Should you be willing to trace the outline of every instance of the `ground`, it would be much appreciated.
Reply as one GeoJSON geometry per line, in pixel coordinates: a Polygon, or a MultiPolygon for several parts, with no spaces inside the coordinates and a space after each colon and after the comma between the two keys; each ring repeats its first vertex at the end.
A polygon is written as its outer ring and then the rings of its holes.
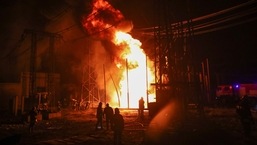
{"type": "MultiPolygon", "coordinates": [[[[238,145],[252,145],[257,144],[257,136],[256,129],[253,130],[252,136],[248,137],[244,136],[239,120],[234,108],[205,108],[204,115],[200,115],[196,110],[189,110],[185,118],[181,119],[173,116],[169,118],[170,114],[166,112],[159,119],[149,118],[147,110],[145,113],[145,118],[143,122],[137,119],[137,110],[121,110],[121,114],[124,116],[125,122],[125,128],[122,139],[123,145],[172,145],[227,145],[231,144],[238,145]]],[[[81,111],[76,111],[68,109],[61,110],[62,117],[39,121],[38,122],[33,133],[28,133],[28,124],[1,124],[0,129],[0,139],[4,140],[7,137],[12,137],[11,141],[15,141],[15,138],[21,137],[20,138],[18,145],[61,145],[65,144],[78,145],[112,145],[113,143],[112,139],[113,133],[112,131],[105,128],[102,130],[95,130],[95,125],[96,121],[95,114],[95,109],[89,109],[81,111]]],[[[256,120],[256,114],[254,111],[253,113],[256,120]]],[[[10,141],[7,145],[11,145],[10,141]]]]}

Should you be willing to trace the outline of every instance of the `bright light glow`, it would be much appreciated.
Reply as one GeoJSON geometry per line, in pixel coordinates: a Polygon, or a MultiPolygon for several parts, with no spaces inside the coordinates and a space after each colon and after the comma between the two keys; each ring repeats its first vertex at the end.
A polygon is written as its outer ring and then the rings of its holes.
{"type": "Polygon", "coordinates": [[[121,73],[112,72],[119,76],[117,82],[112,83],[118,85],[112,91],[108,90],[108,96],[113,96],[109,102],[110,105],[114,107],[127,108],[138,108],[138,101],[142,96],[145,101],[145,106],[147,109],[147,100],[150,102],[155,102],[155,93],[154,86],[149,85],[154,82],[154,71],[153,62],[146,55],[141,47],[142,43],[138,40],[133,38],[129,33],[123,32],[114,26],[111,26],[115,23],[121,22],[124,18],[120,11],[115,9],[106,1],[100,0],[96,0],[93,4],[93,10],[91,14],[87,17],[83,23],[83,25],[89,33],[95,33],[95,31],[99,32],[98,37],[106,40],[107,39],[113,43],[117,48],[114,58],[113,64],[119,69],[121,73]],[[116,98],[119,97],[119,99],[116,98]]]}
{"type": "Polygon", "coordinates": [[[167,131],[167,129],[171,127],[170,125],[172,124],[171,121],[174,117],[179,115],[174,113],[180,113],[182,112],[177,110],[179,110],[177,104],[173,102],[167,102],[167,105],[163,106],[163,107],[154,117],[151,121],[149,125],[149,127],[147,131],[146,132],[147,136],[149,136],[152,141],[156,141],[160,139],[161,139],[161,135],[166,131],[167,131]]]}
{"type": "MultiPolygon", "coordinates": [[[[122,60],[125,60],[125,68],[122,74],[122,78],[119,84],[121,89],[122,93],[120,97],[121,101],[121,107],[137,108],[138,106],[138,101],[142,96],[144,99],[146,103],[147,98],[147,94],[148,96],[149,102],[155,102],[155,99],[152,94],[148,95],[147,90],[152,89],[153,89],[148,82],[153,82],[154,80],[154,75],[150,68],[147,65],[146,67],[147,61],[152,62],[149,60],[147,60],[147,58],[141,46],[142,45],[140,41],[136,39],[132,38],[132,36],[126,33],[119,31],[117,31],[114,38],[113,43],[117,45],[119,47],[125,47],[125,48],[121,56],[120,56],[122,60]],[[129,98],[129,103],[128,101],[129,98]]],[[[154,92],[153,90],[150,92],[154,92]]]]}

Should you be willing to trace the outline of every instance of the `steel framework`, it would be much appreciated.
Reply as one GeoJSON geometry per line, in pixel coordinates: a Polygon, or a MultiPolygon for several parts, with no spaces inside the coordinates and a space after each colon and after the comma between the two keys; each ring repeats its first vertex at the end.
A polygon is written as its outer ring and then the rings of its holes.
{"type": "Polygon", "coordinates": [[[177,99],[182,105],[187,105],[188,101],[198,95],[192,95],[191,91],[198,92],[194,89],[198,89],[199,83],[197,77],[198,74],[195,71],[195,62],[194,62],[190,44],[193,33],[192,34],[191,19],[187,20],[187,24],[186,26],[188,31],[185,35],[183,31],[185,26],[180,23],[176,23],[176,25],[170,25],[175,21],[172,17],[172,15],[169,7],[168,0],[154,0],[154,7],[155,16],[154,22],[156,22],[155,26],[153,30],[153,34],[155,43],[155,56],[156,84],[156,101],[162,104],[173,98],[177,99]]]}
{"type": "Polygon", "coordinates": [[[92,53],[89,48],[88,50],[87,61],[84,63],[86,63],[83,67],[82,74],[83,72],[82,76],[81,93],[81,98],[85,99],[84,100],[89,102],[91,107],[94,107],[95,102],[99,102],[100,101],[99,92],[97,85],[96,78],[97,77],[96,74],[95,69],[91,66],[90,65],[92,53]]]}
{"type": "MultiPolygon", "coordinates": [[[[29,87],[29,98],[33,100],[38,91],[36,83],[37,72],[36,68],[36,64],[37,46],[37,42],[40,37],[45,37],[49,38],[48,57],[48,62],[47,66],[48,66],[47,70],[45,70],[47,74],[47,86],[45,91],[54,99],[53,101],[54,101],[53,103],[55,103],[55,83],[54,77],[55,78],[54,72],[55,74],[54,65],[54,49],[55,39],[60,38],[61,38],[61,35],[58,34],[41,31],[38,31],[29,29],[25,29],[24,32],[25,35],[29,34],[30,36],[31,34],[31,45],[30,60],[29,87]]],[[[29,104],[32,105],[34,104],[29,104]]]]}

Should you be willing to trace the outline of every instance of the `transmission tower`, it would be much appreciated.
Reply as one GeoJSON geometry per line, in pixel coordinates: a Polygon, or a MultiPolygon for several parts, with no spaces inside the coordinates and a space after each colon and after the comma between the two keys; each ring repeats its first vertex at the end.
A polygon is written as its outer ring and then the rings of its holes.
{"type": "Polygon", "coordinates": [[[175,72],[174,65],[175,61],[174,56],[173,49],[172,51],[173,38],[173,34],[170,19],[168,12],[169,7],[168,9],[167,1],[165,0],[154,0],[154,19],[155,17],[154,22],[156,22],[154,30],[154,35],[155,45],[154,43],[155,51],[155,66],[156,74],[155,72],[156,84],[155,82],[157,94],[156,92],[156,100],[158,103],[167,102],[167,100],[172,96],[167,96],[162,94],[172,94],[166,92],[171,91],[171,82],[173,81],[172,77],[174,70],[175,72]]]}
{"type": "Polygon", "coordinates": [[[154,29],[155,51],[155,56],[156,84],[156,102],[162,105],[172,99],[175,99],[182,104],[181,105],[182,109],[185,109],[188,101],[191,97],[192,91],[195,91],[197,82],[196,79],[197,74],[195,72],[195,63],[193,59],[193,55],[191,49],[192,34],[191,19],[186,20],[188,25],[186,27],[181,23],[176,23],[176,25],[172,25],[172,21],[174,24],[174,15],[169,7],[169,0],[154,0],[154,22],[156,22],[154,29]],[[185,34],[185,28],[187,31],[185,34]]]}
{"type": "Polygon", "coordinates": [[[97,102],[101,101],[99,95],[99,91],[97,86],[96,77],[97,77],[96,74],[95,69],[91,66],[90,65],[92,53],[89,48],[88,51],[88,52],[86,64],[83,66],[82,77],[81,95],[81,99],[82,97],[84,100],[89,102],[91,107],[94,107],[95,103],[99,103],[97,102]]]}
{"type": "Polygon", "coordinates": [[[34,98],[37,93],[38,89],[36,83],[37,72],[36,67],[36,63],[37,47],[37,43],[38,39],[42,37],[44,38],[45,37],[49,38],[48,57],[48,63],[47,65],[48,67],[46,71],[47,75],[47,85],[46,90],[49,96],[50,94],[52,99],[52,103],[55,104],[55,92],[56,91],[54,70],[54,48],[55,40],[56,38],[60,38],[62,37],[58,34],[45,32],[43,31],[39,31],[27,29],[25,29],[24,32],[25,35],[29,34],[30,36],[31,34],[31,43],[30,62],[29,82],[29,97],[31,102],[28,103],[30,103],[28,107],[32,108],[30,107],[33,105],[34,101],[35,98],[34,98]]]}

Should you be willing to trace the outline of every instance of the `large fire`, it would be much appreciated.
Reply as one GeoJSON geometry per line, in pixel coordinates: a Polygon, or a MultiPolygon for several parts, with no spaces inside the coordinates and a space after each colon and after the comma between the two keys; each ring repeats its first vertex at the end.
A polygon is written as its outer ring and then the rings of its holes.
{"type": "Polygon", "coordinates": [[[92,11],[90,15],[84,18],[83,23],[84,28],[92,35],[96,36],[100,39],[104,39],[109,41],[113,43],[117,48],[113,61],[113,64],[120,70],[120,74],[114,74],[120,76],[118,81],[113,83],[117,84],[117,88],[110,91],[109,90],[107,95],[112,96],[108,103],[115,107],[128,108],[138,108],[138,101],[142,96],[145,101],[145,105],[147,108],[147,102],[155,102],[155,92],[154,87],[150,85],[154,80],[153,62],[147,57],[145,53],[141,47],[141,43],[139,40],[135,39],[128,33],[130,25],[131,24],[124,20],[124,17],[120,11],[113,8],[107,1],[103,0],[93,0],[93,6],[92,11]]]}

